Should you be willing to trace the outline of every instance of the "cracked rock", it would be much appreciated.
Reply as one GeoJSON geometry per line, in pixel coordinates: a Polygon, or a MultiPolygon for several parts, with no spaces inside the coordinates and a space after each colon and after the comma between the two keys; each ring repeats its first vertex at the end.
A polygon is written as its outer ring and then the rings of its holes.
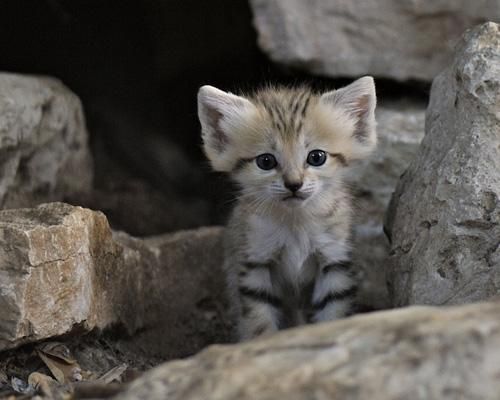
{"type": "Polygon", "coordinates": [[[80,100],[61,83],[55,79],[44,77],[25,76],[0,72],[0,208],[30,207],[43,202],[61,200],[68,196],[89,191],[91,186],[92,174],[91,158],[87,143],[88,137],[80,100]]]}
{"type": "Polygon", "coordinates": [[[274,61],[286,66],[299,68],[311,73],[333,77],[356,77],[367,74],[399,80],[416,79],[429,82],[448,64],[455,43],[466,29],[489,20],[500,21],[500,6],[498,0],[479,0],[472,2],[468,0],[422,0],[416,1],[382,0],[375,1],[365,0],[352,1],[348,0],[251,0],[259,46],[274,61]]]}
{"type": "Polygon", "coordinates": [[[434,80],[426,116],[426,134],[416,157],[400,180],[388,211],[386,227],[392,242],[390,261],[390,288],[395,306],[414,304],[458,304],[482,300],[498,294],[500,290],[500,61],[500,28],[496,23],[485,23],[466,33],[456,50],[453,63],[434,80]]]}

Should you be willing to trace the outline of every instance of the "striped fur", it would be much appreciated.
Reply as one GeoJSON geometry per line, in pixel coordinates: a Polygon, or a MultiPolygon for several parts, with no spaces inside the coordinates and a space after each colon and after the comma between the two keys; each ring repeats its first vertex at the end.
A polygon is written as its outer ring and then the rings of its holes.
{"type": "Polygon", "coordinates": [[[343,181],[344,173],[354,160],[366,157],[375,145],[376,139],[374,115],[375,99],[373,79],[365,77],[344,88],[320,95],[306,88],[266,88],[250,96],[238,96],[210,87],[201,87],[198,97],[199,112],[205,151],[215,170],[228,172],[241,188],[237,203],[225,232],[225,267],[234,315],[237,321],[239,339],[243,340],[297,325],[340,318],[351,313],[357,287],[350,260],[350,237],[352,213],[351,199],[343,181]],[[259,169],[255,158],[261,154],[272,154],[278,163],[270,170],[259,169]],[[308,154],[313,150],[320,150],[326,153],[326,162],[319,167],[307,163],[308,154]],[[286,182],[300,183],[300,187],[293,195],[286,182]]]}

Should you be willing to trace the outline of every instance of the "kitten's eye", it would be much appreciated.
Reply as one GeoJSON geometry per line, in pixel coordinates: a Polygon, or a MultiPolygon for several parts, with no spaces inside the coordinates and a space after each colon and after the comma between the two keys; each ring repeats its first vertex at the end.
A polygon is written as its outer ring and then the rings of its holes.
{"type": "Polygon", "coordinates": [[[275,157],[272,154],[266,153],[256,157],[256,163],[258,167],[264,170],[270,170],[276,167],[277,166],[277,162],[275,157]]]}
{"type": "Polygon", "coordinates": [[[307,163],[311,165],[312,166],[319,166],[323,165],[326,161],[327,156],[325,152],[321,150],[313,150],[308,154],[307,159],[307,163]]]}

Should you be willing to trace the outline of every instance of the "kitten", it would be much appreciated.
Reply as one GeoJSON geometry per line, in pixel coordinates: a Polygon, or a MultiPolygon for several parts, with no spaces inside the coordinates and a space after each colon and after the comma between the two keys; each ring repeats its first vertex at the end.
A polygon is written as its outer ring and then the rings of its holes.
{"type": "Polygon", "coordinates": [[[319,95],[307,89],[271,88],[264,89],[251,96],[239,96],[208,86],[201,87],[198,94],[198,110],[205,152],[215,170],[227,172],[242,190],[225,232],[225,269],[240,340],[250,339],[259,335],[302,324],[336,319],[351,314],[356,287],[350,260],[350,239],[352,212],[351,199],[342,179],[346,170],[354,160],[366,158],[376,145],[375,116],[376,97],[373,77],[363,77],[346,87],[319,95]]]}

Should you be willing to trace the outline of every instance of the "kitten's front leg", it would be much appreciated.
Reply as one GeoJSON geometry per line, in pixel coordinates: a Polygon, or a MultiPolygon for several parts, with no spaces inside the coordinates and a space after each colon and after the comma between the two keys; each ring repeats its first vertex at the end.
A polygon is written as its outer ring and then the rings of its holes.
{"type": "Polygon", "coordinates": [[[312,301],[312,322],[316,322],[333,320],[350,315],[353,311],[357,289],[357,284],[350,260],[344,258],[344,260],[326,263],[319,269],[315,282],[312,301]]]}
{"type": "Polygon", "coordinates": [[[282,306],[281,300],[273,288],[271,277],[271,271],[272,263],[256,263],[246,262],[240,264],[238,270],[238,294],[240,302],[240,314],[238,324],[238,332],[240,340],[247,340],[265,334],[275,332],[279,329],[279,325],[280,310],[282,306]]]}

